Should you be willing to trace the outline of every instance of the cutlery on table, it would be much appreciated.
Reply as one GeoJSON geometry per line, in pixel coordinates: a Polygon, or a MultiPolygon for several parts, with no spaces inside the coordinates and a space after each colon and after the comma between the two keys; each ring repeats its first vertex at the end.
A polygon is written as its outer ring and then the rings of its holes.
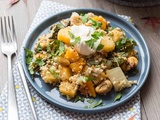
{"type": "MultiPolygon", "coordinates": [[[[11,60],[11,55],[14,53],[15,53],[17,57],[17,44],[15,30],[13,16],[7,16],[9,17],[5,17],[1,18],[1,22],[2,36],[4,40],[6,40],[7,41],[3,41],[1,45],[2,45],[1,47],[3,46],[3,48],[2,52],[8,56],[9,56],[9,60],[7,61],[11,60]],[[12,47],[12,49],[7,51],[10,51],[12,54],[8,54],[10,53],[6,52],[9,47],[12,47]],[[3,45],[5,45],[5,47],[4,47],[3,45]]],[[[18,111],[16,101],[14,86],[14,82],[12,77],[12,82],[10,83],[10,80],[9,83],[12,88],[12,92],[14,91],[14,93],[13,93],[8,94],[11,100],[8,101],[8,120],[14,120],[18,120],[18,111]],[[13,114],[15,115],[15,118],[13,119],[12,115],[13,111],[15,111],[17,112],[13,114]],[[10,102],[13,100],[11,99],[14,99],[14,103],[10,102]],[[12,98],[12,95],[14,94],[14,98],[12,98]],[[14,108],[16,110],[13,110],[14,108]],[[11,109],[12,107],[13,109],[11,109]],[[12,83],[12,86],[11,84],[12,83]]],[[[19,71],[20,74],[22,79],[23,85],[24,86],[28,101],[29,101],[29,103],[34,119],[34,120],[38,120],[36,112],[34,108],[34,107],[31,96],[26,80],[22,65],[21,64],[17,59],[17,63],[19,71]]],[[[9,77],[13,76],[12,75],[11,69],[11,65],[9,65],[10,69],[9,67],[10,73],[11,75],[9,77]]]]}
{"type": "Polygon", "coordinates": [[[9,29],[11,28],[11,25],[9,20],[12,20],[8,17],[2,17],[0,18],[1,28],[1,39],[0,41],[1,45],[1,49],[2,53],[6,55],[8,59],[8,120],[18,120],[18,108],[16,98],[15,86],[14,83],[12,71],[12,66],[11,61],[12,55],[18,50],[15,47],[15,45],[14,40],[13,42],[9,33],[9,29]]]}

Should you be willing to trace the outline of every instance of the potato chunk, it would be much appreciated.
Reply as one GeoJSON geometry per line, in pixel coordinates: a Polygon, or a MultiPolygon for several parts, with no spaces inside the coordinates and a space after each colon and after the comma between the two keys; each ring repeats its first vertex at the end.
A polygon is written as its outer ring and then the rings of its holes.
{"type": "Polygon", "coordinates": [[[49,71],[47,66],[43,66],[40,68],[41,72],[40,71],[41,76],[45,83],[54,84],[55,85],[59,80],[54,74],[49,71]]]}
{"type": "Polygon", "coordinates": [[[93,19],[102,23],[101,29],[102,28],[104,30],[105,30],[109,23],[101,16],[95,16],[93,19]]]}
{"type": "Polygon", "coordinates": [[[91,96],[92,97],[96,97],[96,94],[93,83],[91,82],[93,81],[89,81],[87,82],[80,87],[80,90],[81,94],[82,94],[86,97],[91,96]]]}
{"type": "Polygon", "coordinates": [[[85,64],[85,62],[83,58],[80,58],[79,60],[75,62],[70,64],[69,67],[71,68],[72,72],[76,73],[80,73],[82,71],[83,67],[85,64]]]}
{"type": "Polygon", "coordinates": [[[78,53],[75,49],[71,48],[68,48],[65,55],[63,56],[71,62],[74,62],[78,60],[80,58],[78,53]]]}
{"type": "Polygon", "coordinates": [[[125,33],[119,28],[115,28],[115,29],[109,32],[108,35],[111,35],[114,42],[121,40],[125,35],[125,33]]]}
{"type": "Polygon", "coordinates": [[[101,44],[105,46],[103,47],[102,51],[105,52],[110,52],[114,50],[115,48],[115,44],[112,39],[113,38],[108,37],[104,37],[101,41],[101,44]]]}
{"type": "Polygon", "coordinates": [[[57,36],[57,39],[67,44],[70,44],[70,38],[68,32],[70,29],[69,27],[61,29],[60,29],[57,36]]]}
{"type": "Polygon", "coordinates": [[[66,95],[67,96],[67,100],[68,99],[74,98],[77,92],[78,88],[78,86],[74,84],[67,81],[63,81],[62,83],[61,81],[61,85],[60,83],[59,89],[62,94],[62,95],[66,95]]]}
{"type": "Polygon", "coordinates": [[[59,66],[59,71],[60,79],[63,81],[67,80],[72,76],[72,72],[70,68],[68,67],[63,66],[59,66]]]}
{"type": "Polygon", "coordinates": [[[130,87],[134,84],[137,84],[137,81],[128,81],[126,78],[126,77],[123,72],[121,68],[119,67],[115,67],[117,68],[112,68],[114,69],[107,70],[107,75],[108,77],[111,81],[113,85],[115,91],[120,91],[124,88],[126,88],[130,87]]]}

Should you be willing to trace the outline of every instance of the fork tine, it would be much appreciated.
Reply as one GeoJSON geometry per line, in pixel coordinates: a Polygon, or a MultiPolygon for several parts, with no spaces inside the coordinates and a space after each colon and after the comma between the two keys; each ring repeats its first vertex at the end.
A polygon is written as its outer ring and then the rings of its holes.
{"type": "Polygon", "coordinates": [[[12,17],[8,16],[6,21],[7,25],[7,32],[9,40],[9,42],[14,42],[14,40],[13,35],[14,37],[13,28],[12,17]]]}
{"type": "Polygon", "coordinates": [[[8,29],[8,17],[5,16],[4,18],[4,32],[6,32],[4,33],[5,34],[6,40],[7,42],[10,42],[9,29],[8,29]],[[5,33],[6,33],[6,34],[5,33]]]}
{"type": "Polygon", "coordinates": [[[1,18],[1,34],[2,40],[5,44],[7,41],[5,40],[7,40],[5,32],[6,32],[5,25],[5,20],[4,19],[6,18],[2,17],[1,18]]]}
{"type": "Polygon", "coordinates": [[[13,37],[14,39],[13,35],[14,37],[13,26],[12,16],[8,16],[8,27],[9,29],[8,30],[12,41],[13,41],[13,37]]]}

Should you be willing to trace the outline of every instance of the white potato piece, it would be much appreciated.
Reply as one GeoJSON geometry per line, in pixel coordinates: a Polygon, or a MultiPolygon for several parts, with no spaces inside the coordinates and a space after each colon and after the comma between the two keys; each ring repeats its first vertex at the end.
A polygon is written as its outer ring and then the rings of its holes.
{"type": "Polygon", "coordinates": [[[124,74],[121,68],[119,67],[117,67],[106,71],[108,77],[111,81],[113,85],[115,91],[120,91],[124,88],[127,88],[132,86],[133,84],[137,84],[137,81],[129,81],[127,80],[125,75],[124,74]]]}

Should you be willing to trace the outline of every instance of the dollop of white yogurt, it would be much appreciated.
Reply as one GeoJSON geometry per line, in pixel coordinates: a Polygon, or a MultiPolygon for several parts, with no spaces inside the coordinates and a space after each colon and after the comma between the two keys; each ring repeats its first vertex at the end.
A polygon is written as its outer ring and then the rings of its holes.
{"type": "MultiPolygon", "coordinates": [[[[74,35],[75,38],[78,37],[80,37],[81,41],[80,39],[80,42],[75,44],[75,47],[78,52],[83,55],[90,55],[95,53],[97,48],[100,43],[102,38],[100,37],[95,43],[94,41],[94,46],[95,47],[91,48],[86,44],[86,41],[90,40],[92,37],[91,35],[95,32],[95,29],[91,27],[83,25],[78,26],[74,25],[70,28],[70,32],[74,35]]],[[[71,43],[75,41],[75,39],[73,39],[70,40],[71,43]]]]}

